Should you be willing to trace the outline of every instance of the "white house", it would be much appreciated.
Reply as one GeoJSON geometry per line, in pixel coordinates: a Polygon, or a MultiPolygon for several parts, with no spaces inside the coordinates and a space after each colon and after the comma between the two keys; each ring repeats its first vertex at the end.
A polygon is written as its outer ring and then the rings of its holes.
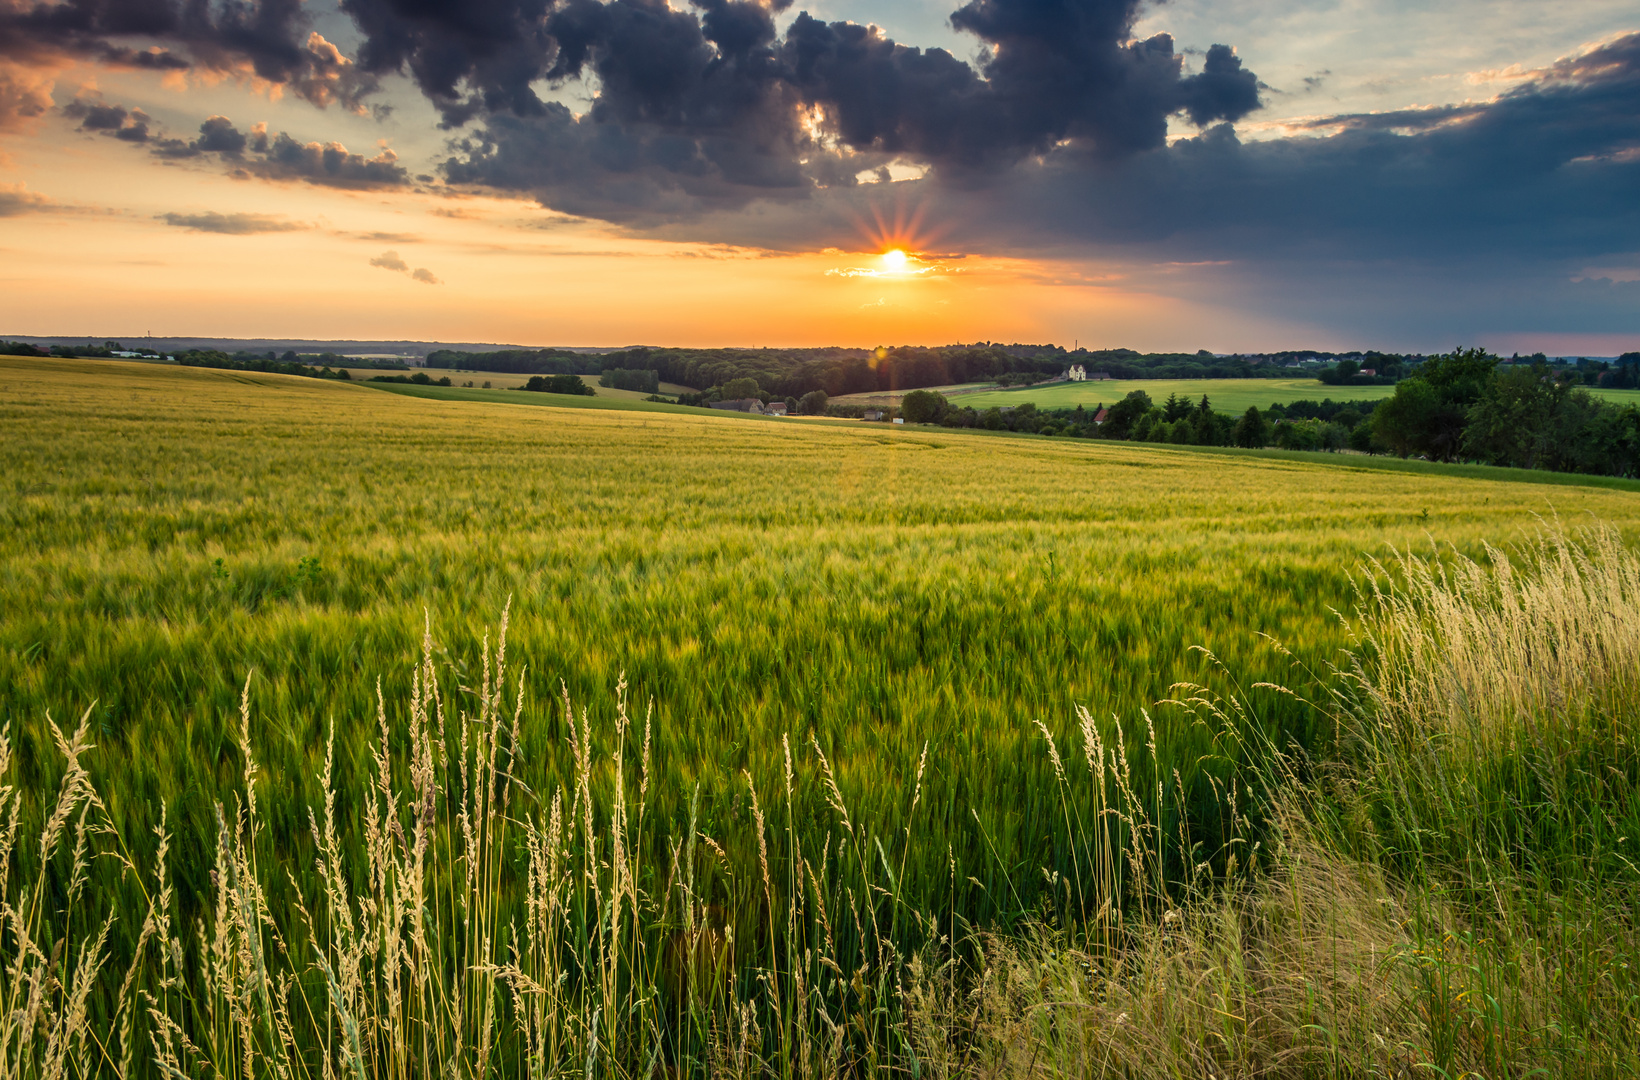
{"type": "Polygon", "coordinates": [[[1066,374],[1069,381],[1075,382],[1086,381],[1087,375],[1084,365],[1079,364],[1071,366],[1066,374]]]}

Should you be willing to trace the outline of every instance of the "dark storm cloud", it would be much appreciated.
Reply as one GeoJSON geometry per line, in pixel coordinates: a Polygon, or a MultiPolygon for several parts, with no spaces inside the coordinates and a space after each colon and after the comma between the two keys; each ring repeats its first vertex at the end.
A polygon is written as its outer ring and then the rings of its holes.
{"type": "Polygon", "coordinates": [[[10,0],[0,5],[0,62],[21,67],[49,66],[68,60],[86,60],[116,67],[163,71],[199,70],[253,76],[283,86],[317,106],[339,101],[354,108],[376,85],[312,28],[301,0],[257,0],[217,4],[188,0],[69,0],[65,2],[10,0]]]}
{"type": "Polygon", "coordinates": [[[1069,153],[1011,177],[1012,183],[968,201],[973,220],[993,221],[997,235],[1061,236],[1080,241],[1174,242],[1197,253],[1256,257],[1264,253],[1328,250],[1342,257],[1383,258],[1489,253],[1557,259],[1640,249],[1640,34],[1632,34],[1546,69],[1488,104],[1323,119],[1315,126],[1337,133],[1242,143],[1227,125],[1109,168],[1069,153]]]}
{"type": "MultiPolygon", "coordinates": [[[[370,39],[393,43],[389,51],[363,49],[364,62],[406,66],[454,125],[481,111],[486,120],[476,131],[455,141],[444,171],[451,182],[533,193],[555,209],[644,226],[731,208],[759,199],[805,199],[820,189],[852,187],[858,175],[898,158],[913,159],[953,183],[978,184],[1026,159],[1068,145],[1110,161],[1164,145],[1169,115],[1182,112],[1199,125],[1242,117],[1259,105],[1257,80],[1225,45],[1210,49],[1202,72],[1187,76],[1170,36],[1131,41],[1137,0],[975,0],[952,15],[953,23],[988,45],[979,70],[941,49],[925,50],[896,42],[874,27],[798,16],[782,38],[769,8],[742,0],[697,0],[698,13],[672,9],[660,0],[565,0],[549,11],[501,4],[487,20],[423,5],[412,19],[421,37],[378,33],[370,39]],[[529,84],[591,76],[599,92],[583,117],[536,98],[529,84]],[[508,26],[507,41],[518,39],[516,19],[536,18],[546,38],[529,38],[531,62],[512,46],[480,49],[476,29],[508,26]],[[441,18],[464,45],[452,51],[434,48],[441,18]],[[435,81],[424,72],[435,57],[450,60],[435,81]]],[[[393,0],[373,0],[361,26],[392,25],[393,0]]]]}
{"type": "Polygon", "coordinates": [[[205,212],[193,214],[165,213],[157,217],[169,225],[194,231],[231,235],[249,235],[307,230],[312,226],[282,217],[262,214],[205,212]]]}
{"type": "MultiPolygon", "coordinates": [[[[1187,262],[1210,260],[1306,267],[1320,279],[1345,264],[1395,276],[1412,261],[1488,278],[1525,272],[1575,276],[1588,259],[1640,254],[1640,36],[1623,37],[1539,72],[1491,102],[1380,114],[1325,117],[1308,122],[1309,133],[1245,141],[1226,123],[1169,145],[1111,160],[1091,146],[1065,145],[972,183],[973,176],[834,188],[797,203],[761,205],[755,214],[708,211],[699,219],[625,219],[657,236],[799,250],[870,243],[858,222],[917,212],[943,245],[977,252],[1187,262]]],[[[577,212],[598,209],[586,199],[577,212]]]]}

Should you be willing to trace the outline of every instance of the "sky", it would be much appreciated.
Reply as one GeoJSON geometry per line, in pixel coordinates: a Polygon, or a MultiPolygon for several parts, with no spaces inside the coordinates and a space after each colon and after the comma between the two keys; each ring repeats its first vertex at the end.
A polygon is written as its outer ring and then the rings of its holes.
{"type": "Polygon", "coordinates": [[[1606,356],[1640,348],[1640,0],[1420,0],[818,0],[235,0],[0,0],[0,335],[174,336],[485,341],[535,345],[854,346],[994,341],[1166,350],[1374,349],[1427,352],[1477,344],[1497,351],[1606,356]]]}

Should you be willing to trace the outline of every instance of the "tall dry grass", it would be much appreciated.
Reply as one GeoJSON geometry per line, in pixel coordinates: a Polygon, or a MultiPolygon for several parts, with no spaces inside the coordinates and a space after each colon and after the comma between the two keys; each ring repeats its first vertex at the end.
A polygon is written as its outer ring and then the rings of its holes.
{"type": "Polygon", "coordinates": [[[1398,551],[1387,563],[1374,560],[1362,584],[1363,613],[1357,647],[1371,651],[1371,667],[1358,681],[1370,701],[1372,720],[1379,731],[1440,735],[1453,752],[1484,756],[1511,752],[1526,744],[1623,735],[1611,725],[1621,725],[1640,696],[1640,559],[1626,548],[1615,528],[1596,525],[1569,532],[1556,520],[1510,551],[1485,544],[1485,558],[1477,562],[1453,551],[1438,559],[1398,551]]]}

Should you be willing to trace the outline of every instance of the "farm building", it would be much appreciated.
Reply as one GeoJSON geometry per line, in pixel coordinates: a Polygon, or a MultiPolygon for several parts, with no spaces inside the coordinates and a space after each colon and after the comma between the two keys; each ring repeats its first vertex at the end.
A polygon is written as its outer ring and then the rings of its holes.
{"type": "Polygon", "coordinates": [[[744,398],[724,400],[710,403],[711,408],[746,412],[760,414],[765,413],[765,406],[758,398],[744,398]]]}

